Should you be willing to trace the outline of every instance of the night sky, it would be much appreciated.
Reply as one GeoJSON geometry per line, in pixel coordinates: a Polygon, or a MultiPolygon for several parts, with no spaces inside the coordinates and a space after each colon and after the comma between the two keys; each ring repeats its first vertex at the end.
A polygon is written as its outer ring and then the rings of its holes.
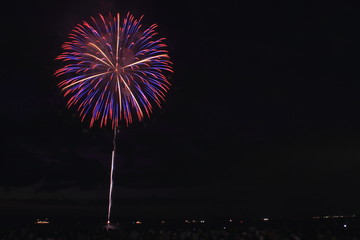
{"type": "Polygon", "coordinates": [[[61,51],[61,44],[67,40],[67,35],[75,25],[99,13],[118,12],[124,15],[129,11],[137,17],[144,15],[142,22],[145,27],[157,22],[160,36],[165,37],[175,71],[171,78],[172,87],[162,108],[154,111],[150,119],[121,128],[117,141],[118,154],[116,160],[113,216],[184,217],[222,216],[239,217],[306,216],[337,214],[355,214],[360,212],[360,125],[359,16],[360,6],[342,2],[316,2],[308,5],[298,1],[276,1],[272,3],[263,1],[203,1],[87,0],[75,0],[38,2],[26,1],[12,1],[1,8],[1,109],[0,212],[6,215],[56,216],[98,216],[106,218],[109,171],[112,146],[112,132],[111,128],[88,128],[88,122],[81,123],[75,109],[67,109],[53,73],[62,64],[53,60],[61,51]]]}

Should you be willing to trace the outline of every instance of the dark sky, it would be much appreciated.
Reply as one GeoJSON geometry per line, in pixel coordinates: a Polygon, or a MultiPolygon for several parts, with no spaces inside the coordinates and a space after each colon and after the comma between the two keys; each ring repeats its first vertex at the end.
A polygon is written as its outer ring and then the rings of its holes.
{"type": "Polygon", "coordinates": [[[130,11],[137,17],[144,15],[143,23],[146,27],[157,22],[160,35],[166,37],[175,72],[171,79],[172,85],[162,109],[155,110],[151,118],[121,129],[117,141],[118,153],[116,163],[113,216],[181,216],[248,216],[252,217],[342,214],[360,213],[360,134],[359,11],[359,6],[343,2],[316,2],[308,5],[298,1],[242,1],[236,5],[230,1],[148,1],[94,0],[72,1],[66,0],[41,2],[13,1],[1,10],[1,75],[2,145],[0,167],[0,212],[10,215],[32,215],[36,216],[73,215],[106,216],[109,170],[112,146],[112,130],[108,128],[88,128],[86,122],[81,124],[75,109],[67,109],[52,73],[61,65],[53,60],[61,51],[60,45],[67,40],[67,35],[76,24],[100,13],[119,12],[123,15],[130,11]]]}

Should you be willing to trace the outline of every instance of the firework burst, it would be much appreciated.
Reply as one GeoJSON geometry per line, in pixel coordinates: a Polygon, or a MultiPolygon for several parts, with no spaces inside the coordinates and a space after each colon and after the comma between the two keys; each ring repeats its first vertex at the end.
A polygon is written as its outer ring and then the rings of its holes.
{"type": "Polygon", "coordinates": [[[166,73],[172,72],[172,65],[163,38],[159,38],[156,31],[156,23],[144,29],[140,23],[142,17],[137,20],[129,12],[124,19],[120,19],[120,13],[115,16],[110,15],[106,18],[100,14],[98,18],[91,18],[91,22],[84,22],[76,26],[69,35],[69,41],[62,45],[63,52],[55,59],[64,61],[65,66],[57,70],[54,75],[62,78],[58,85],[67,100],[67,107],[75,106],[83,122],[85,118],[90,118],[90,128],[96,121],[100,121],[100,127],[105,126],[109,121],[114,130],[123,120],[127,126],[136,119],[140,121],[146,116],[150,116],[154,105],[160,107],[170,86],[166,73]]]}
{"type": "Polygon", "coordinates": [[[155,30],[158,25],[154,24],[145,30],[140,23],[141,19],[137,20],[129,13],[122,21],[119,14],[113,17],[110,13],[107,19],[100,14],[97,19],[91,17],[91,24],[85,21],[75,27],[69,35],[69,41],[62,44],[63,52],[55,59],[64,61],[65,66],[57,70],[54,75],[62,78],[58,85],[67,99],[68,107],[76,106],[82,121],[88,116],[91,128],[97,120],[102,128],[109,122],[114,130],[113,147],[110,172],[109,197],[107,225],[110,226],[110,221],[112,202],[113,178],[114,163],[116,148],[116,136],[118,127],[123,120],[127,126],[135,119],[140,121],[146,116],[150,116],[154,105],[160,107],[170,86],[166,74],[172,72],[172,64],[169,58],[163,38],[158,38],[155,30]]]}

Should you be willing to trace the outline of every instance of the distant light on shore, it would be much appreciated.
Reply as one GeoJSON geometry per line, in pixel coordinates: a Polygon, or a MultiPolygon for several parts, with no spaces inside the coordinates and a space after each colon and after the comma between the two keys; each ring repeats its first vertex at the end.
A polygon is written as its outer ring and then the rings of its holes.
{"type": "Polygon", "coordinates": [[[46,217],[45,220],[37,219],[36,220],[35,224],[49,224],[50,223],[48,219],[46,217]]]}

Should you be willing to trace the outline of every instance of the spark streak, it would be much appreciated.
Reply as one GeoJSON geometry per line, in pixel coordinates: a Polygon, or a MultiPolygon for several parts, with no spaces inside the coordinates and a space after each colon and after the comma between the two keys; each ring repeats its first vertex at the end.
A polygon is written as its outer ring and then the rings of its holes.
{"type": "Polygon", "coordinates": [[[154,56],[144,59],[143,59],[139,61],[132,63],[121,68],[122,69],[126,69],[124,68],[130,67],[136,65],[140,63],[146,62],[150,62],[151,59],[163,57],[168,57],[168,55],[164,54],[160,55],[154,56]]]}

